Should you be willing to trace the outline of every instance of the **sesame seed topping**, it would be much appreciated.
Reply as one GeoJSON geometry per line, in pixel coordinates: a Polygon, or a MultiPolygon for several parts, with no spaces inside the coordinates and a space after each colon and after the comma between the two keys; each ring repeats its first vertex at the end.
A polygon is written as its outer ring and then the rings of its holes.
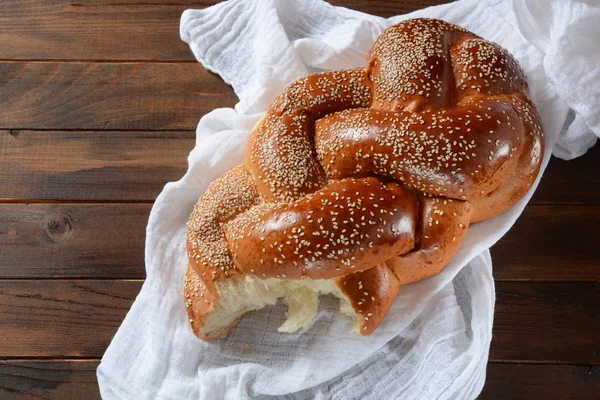
{"type": "MultiPolygon", "coordinates": [[[[416,19],[404,21],[386,30],[377,40],[368,55],[366,68],[318,73],[300,79],[290,85],[279,95],[252,131],[246,161],[209,185],[195,206],[187,226],[189,264],[199,276],[191,280],[186,277],[186,306],[191,317],[198,297],[209,304],[214,294],[213,282],[243,275],[248,271],[263,278],[306,279],[362,277],[351,281],[357,306],[380,306],[373,281],[360,275],[390,258],[427,249],[440,250],[435,257],[446,257],[449,242],[452,249],[459,246],[469,221],[465,204],[477,208],[480,201],[492,201],[501,185],[519,174],[520,180],[533,182],[543,154],[543,133],[535,107],[528,97],[525,76],[514,58],[504,49],[454,25],[438,20],[416,19]]],[[[368,311],[363,320],[368,321],[374,314],[368,311]]],[[[373,326],[381,318],[378,311],[373,326]]]]}

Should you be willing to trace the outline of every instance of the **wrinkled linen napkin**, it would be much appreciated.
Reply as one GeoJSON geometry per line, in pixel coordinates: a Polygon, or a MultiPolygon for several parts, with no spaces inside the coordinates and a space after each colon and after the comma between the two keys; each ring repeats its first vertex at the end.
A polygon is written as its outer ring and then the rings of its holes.
{"type": "Polygon", "coordinates": [[[204,67],[220,75],[234,89],[240,100],[234,109],[218,109],[204,116],[198,125],[196,146],[189,155],[189,169],[181,180],[167,184],[155,203],[148,221],[145,257],[147,278],[138,297],[107,350],[97,371],[103,399],[237,399],[278,397],[288,399],[475,399],[483,386],[491,336],[495,296],[488,248],[504,235],[522,211],[538,183],[517,205],[499,217],[471,226],[460,251],[439,275],[402,288],[384,323],[368,338],[349,332],[350,320],[336,311],[337,300],[323,296],[319,314],[310,327],[294,334],[279,334],[276,329],[284,320],[285,307],[281,304],[247,315],[226,339],[207,342],[196,339],[189,326],[183,300],[183,281],[187,263],[185,245],[186,223],[194,204],[210,182],[242,161],[249,132],[278,93],[293,80],[315,71],[353,68],[364,64],[364,57],[376,37],[388,26],[408,18],[428,16],[456,23],[509,49],[528,75],[531,95],[541,115],[547,137],[544,169],[552,152],[566,159],[580,155],[593,145],[600,130],[599,98],[600,11],[584,3],[529,1],[467,0],[386,19],[327,4],[320,0],[242,0],[225,2],[206,9],[185,11],[181,21],[181,36],[204,67]]]}

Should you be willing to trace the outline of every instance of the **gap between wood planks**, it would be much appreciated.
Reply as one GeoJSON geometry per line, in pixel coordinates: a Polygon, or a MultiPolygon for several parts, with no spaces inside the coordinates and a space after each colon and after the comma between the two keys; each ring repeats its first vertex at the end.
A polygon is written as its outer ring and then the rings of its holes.
{"type": "MultiPolygon", "coordinates": [[[[100,362],[102,357],[82,357],[70,356],[63,358],[58,358],[55,356],[30,356],[32,357],[24,356],[19,356],[15,357],[0,357],[0,363],[5,361],[14,362],[30,362],[41,361],[50,362],[54,361],[61,362],[100,362]]],[[[569,362],[553,361],[523,360],[508,360],[494,359],[489,361],[489,363],[494,364],[512,365],[517,364],[542,365],[557,365],[572,366],[592,368],[600,364],[600,362],[596,364],[590,364],[569,362]]]]}
{"type": "MultiPolygon", "coordinates": [[[[3,339],[0,343],[0,359],[24,359],[96,358],[102,355],[139,292],[143,281],[115,279],[111,280],[83,279],[57,280],[0,280],[0,333],[3,339]]],[[[531,362],[546,364],[600,365],[600,356],[595,338],[600,320],[594,309],[600,289],[600,283],[547,283],[497,282],[497,299],[490,359],[506,363],[531,362]]]]}
{"type": "MultiPolygon", "coordinates": [[[[12,204],[0,204],[0,248],[5,249],[0,254],[0,277],[11,279],[50,278],[141,278],[145,277],[144,262],[145,231],[151,204],[127,203],[51,203],[29,204],[16,203],[12,204]]],[[[528,206],[509,232],[492,249],[494,264],[494,274],[497,281],[565,282],[600,282],[599,260],[594,241],[600,227],[600,206],[550,206],[528,206]],[[578,241],[564,240],[579,235],[578,241]]]]}
{"type": "MultiPolygon", "coordinates": [[[[179,180],[187,170],[187,157],[195,144],[195,133],[191,130],[132,131],[110,130],[20,130],[0,130],[0,183],[0,203],[32,203],[45,202],[67,203],[90,202],[109,203],[126,202],[151,204],[167,182],[179,180]]],[[[573,161],[551,160],[529,205],[600,205],[600,177],[590,172],[600,169],[600,146],[596,146],[585,155],[573,161]]]]}
{"type": "Polygon", "coordinates": [[[67,205],[71,204],[75,205],[80,204],[93,204],[97,205],[106,204],[125,204],[123,205],[132,204],[132,205],[139,204],[153,204],[155,200],[144,199],[136,200],[127,200],[111,199],[101,200],[69,199],[19,199],[7,198],[9,199],[0,198],[0,204],[52,204],[67,205]]]}
{"type": "MultiPolygon", "coordinates": [[[[106,55],[103,61],[134,60],[193,60],[192,52],[179,36],[179,26],[182,11],[191,8],[200,9],[216,4],[218,0],[200,1],[164,0],[160,1],[144,0],[47,0],[43,1],[13,0],[2,8],[3,13],[0,17],[0,41],[3,45],[2,58],[9,60],[28,60],[59,59],[96,60],[99,54],[106,55]]],[[[333,0],[331,3],[386,17],[403,14],[432,5],[445,3],[449,0],[416,0],[397,2],[385,0],[350,0],[343,1],[333,0]]]]}
{"type": "Polygon", "coordinates": [[[105,64],[177,64],[199,64],[199,61],[194,59],[184,60],[176,60],[134,59],[118,59],[114,60],[106,59],[0,59],[0,63],[8,63],[12,62],[19,63],[62,63],[60,64],[70,63],[105,64]]]}
{"type": "MultiPolygon", "coordinates": [[[[94,199],[90,200],[80,199],[32,199],[4,198],[0,198],[0,204],[60,204],[64,205],[73,204],[73,205],[80,204],[154,204],[155,200],[148,199],[132,200],[108,199],[94,199]]],[[[527,205],[527,207],[558,206],[556,207],[600,206],[600,201],[592,203],[576,202],[532,202],[527,205]]]]}

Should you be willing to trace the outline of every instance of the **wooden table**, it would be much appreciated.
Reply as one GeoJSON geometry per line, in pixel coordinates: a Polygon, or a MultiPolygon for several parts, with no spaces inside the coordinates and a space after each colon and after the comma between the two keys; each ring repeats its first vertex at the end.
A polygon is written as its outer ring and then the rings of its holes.
{"type": "MultiPolygon", "coordinates": [[[[186,158],[194,143],[194,129],[200,117],[216,107],[233,106],[237,100],[232,90],[219,77],[204,70],[180,40],[178,26],[181,12],[188,7],[201,8],[215,3],[211,0],[3,0],[0,4],[0,399],[98,399],[95,367],[139,290],[144,278],[144,236],[148,213],[154,200],[166,182],[178,179],[187,168],[186,158]]],[[[600,257],[597,246],[600,235],[600,147],[579,160],[568,162],[553,159],[532,202],[509,234],[492,249],[497,293],[496,313],[487,382],[481,399],[600,399],[600,257]]],[[[349,0],[334,3],[385,16],[404,13],[443,1],[385,1],[349,0]]]]}

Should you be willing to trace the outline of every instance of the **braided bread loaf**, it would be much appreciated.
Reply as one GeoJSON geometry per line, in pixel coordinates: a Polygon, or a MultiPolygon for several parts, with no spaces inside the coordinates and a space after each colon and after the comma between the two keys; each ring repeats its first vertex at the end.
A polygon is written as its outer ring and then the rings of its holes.
{"type": "Polygon", "coordinates": [[[388,28],[377,40],[367,57],[367,68],[319,73],[295,81],[276,99],[251,133],[246,162],[215,180],[201,196],[191,215],[187,236],[189,263],[185,286],[186,304],[195,335],[207,339],[224,336],[247,311],[258,309],[284,298],[289,307],[288,318],[279,330],[289,333],[309,324],[317,310],[319,293],[330,293],[340,298],[340,310],[353,318],[360,333],[367,336],[382,322],[401,286],[437,274],[456,253],[470,223],[486,220],[508,209],[527,192],[537,176],[543,154],[543,135],[536,110],[527,96],[527,84],[522,70],[506,50],[457,26],[439,20],[413,19],[388,28]]]}

